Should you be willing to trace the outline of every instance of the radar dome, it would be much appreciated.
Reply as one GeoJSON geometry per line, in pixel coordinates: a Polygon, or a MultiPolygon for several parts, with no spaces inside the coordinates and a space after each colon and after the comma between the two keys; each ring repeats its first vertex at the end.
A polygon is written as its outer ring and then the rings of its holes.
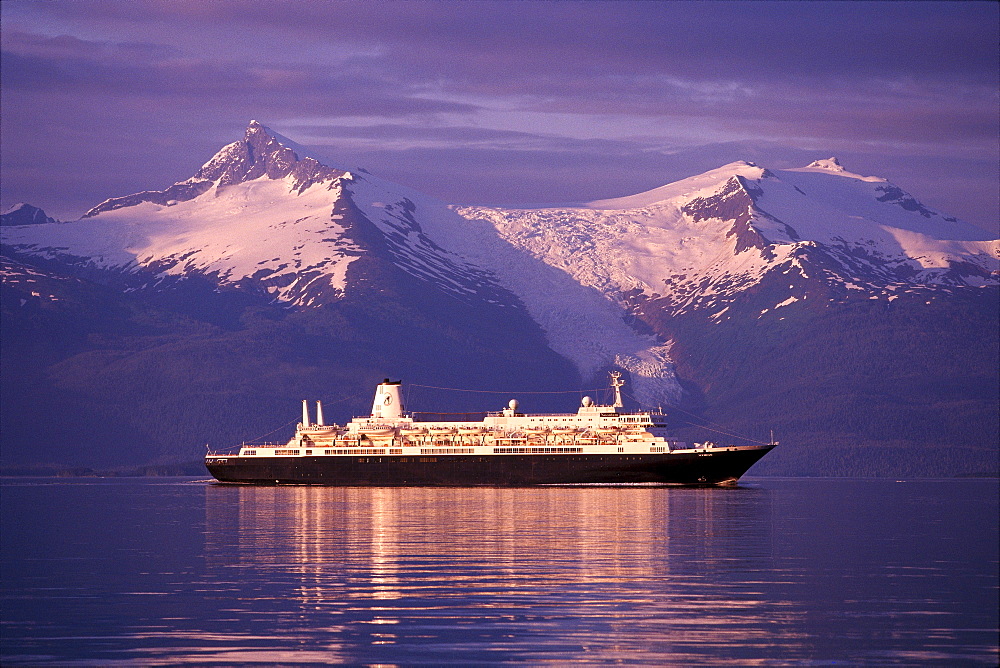
{"type": "Polygon", "coordinates": [[[585,407],[589,407],[593,405],[593,401],[591,397],[587,396],[585,396],[582,400],[582,406],[585,407]]]}
{"type": "Polygon", "coordinates": [[[517,410],[519,406],[519,402],[515,399],[511,399],[508,405],[509,409],[513,411],[517,410]]]}

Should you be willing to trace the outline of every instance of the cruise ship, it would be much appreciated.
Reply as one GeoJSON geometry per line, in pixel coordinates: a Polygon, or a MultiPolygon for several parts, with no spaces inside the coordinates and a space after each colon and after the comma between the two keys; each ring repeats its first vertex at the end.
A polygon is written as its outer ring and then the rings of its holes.
{"type": "Polygon", "coordinates": [[[713,442],[684,442],[670,435],[663,412],[623,410],[620,373],[610,374],[615,403],[603,406],[584,396],[575,414],[527,414],[520,412],[517,400],[477,421],[422,421],[405,412],[400,382],[387,379],[377,386],[370,416],[355,418],[345,425],[324,424],[322,404],[317,401],[314,421],[307,400],[302,403],[302,419],[288,443],[245,443],[229,452],[208,451],[204,464],[213,477],[224,483],[265,484],[304,484],[346,486],[517,486],[593,484],[651,484],[706,485],[733,484],[755,463],[776,446],[776,442],[742,445],[720,445],[713,442]]]}

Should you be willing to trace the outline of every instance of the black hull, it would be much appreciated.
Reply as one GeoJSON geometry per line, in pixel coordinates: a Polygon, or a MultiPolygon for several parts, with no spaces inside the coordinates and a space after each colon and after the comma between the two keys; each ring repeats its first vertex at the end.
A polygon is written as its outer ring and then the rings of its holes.
{"type": "Polygon", "coordinates": [[[699,452],[638,455],[502,455],[331,457],[212,458],[206,464],[209,471],[220,482],[259,484],[307,484],[337,486],[508,486],[646,483],[696,485],[708,485],[734,482],[773,447],[759,447],[699,452]]]}

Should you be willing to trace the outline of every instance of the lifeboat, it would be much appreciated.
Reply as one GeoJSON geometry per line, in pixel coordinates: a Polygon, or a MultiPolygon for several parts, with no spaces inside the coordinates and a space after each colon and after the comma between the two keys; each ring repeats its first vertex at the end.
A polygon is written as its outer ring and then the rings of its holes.
{"type": "Polygon", "coordinates": [[[377,424],[370,424],[368,425],[362,425],[359,429],[360,432],[367,433],[384,433],[388,432],[393,431],[393,427],[391,425],[377,424]]]}
{"type": "Polygon", "coordinates": [[[300,433],[304,435],[315,435],[322,436],[337,432],[338,428],[336,425],[313,425],[308,428],[301,429],[300,433]]]}
{"type": "Polygon", "coordinates": [[[379,438],[383,438],[391,435],[394,433],[394,429],[391,425],[373,424],[368,425],[360,425],[358,429],[358,435],[379,438]]]}

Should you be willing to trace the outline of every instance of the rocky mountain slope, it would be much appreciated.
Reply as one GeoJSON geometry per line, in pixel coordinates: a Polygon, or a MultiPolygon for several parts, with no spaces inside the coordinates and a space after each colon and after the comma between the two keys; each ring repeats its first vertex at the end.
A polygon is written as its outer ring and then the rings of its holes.
{"type": "MultiPolygon", "coordinates": [[[[68,461],[81,452],[70,430],[32,453],[19,446],[30,438],[37,444],[39,403],[56,400],[91,436],[90,457],[114,461],[118,445],[139,435],[153,445],[131,453],[131,463],[193,455],[198,441],[236,439],[280,421],[281,406],[294,404],[306,388],[325,398],[332,387],[361,390],[386,374],[438,386],[556,391],[600,386],[604,370],[625,370],[632,399],[640,405],[676,405],[678,422],[763,438],[772,426],[787,444],[759,465],[772,473],[973,474],[995,471],[997,242],[970,225],[931,210],[891,182],[850,173],[833,158],[799,169],[774,171],[741,161],[639,195],[555,210],[452,207],[362,171],[345,169],[252,121],[243,140],[225,146],[192,177],[168,188],[105,200],[76,222],[5,226],[3,299],[5,368],[5,439],[18,462],[68,461]]],[[[473,410],[468,397],[425,396],[438,409],[473,410]]],[[[573,397],[538,394],[536,408],[569,409],[573,397]]]]}
{"type": "Polygon", "coordinates": [[[51,223],[57,222],[54,218],[47,216],[43,210],[26,203],[21,202],[12,206],[0,216],[0,226],[14,226],[51,223]]]}

